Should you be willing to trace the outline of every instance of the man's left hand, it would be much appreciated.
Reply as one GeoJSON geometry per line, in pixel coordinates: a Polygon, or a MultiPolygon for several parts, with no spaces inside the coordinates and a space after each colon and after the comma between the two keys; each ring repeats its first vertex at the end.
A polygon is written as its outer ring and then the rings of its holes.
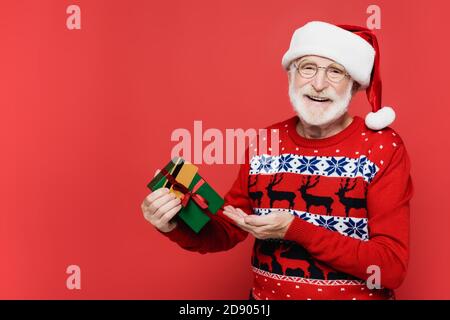
{"type": "Polygon", "coordinates": [[[255,238],[262,239],[283,239],[290,225],[295,217],[290,213],[282,211],[273,211],[267,215],[248,215],[240,209],[229,205],[224,208],[223,213],[232,220],[243,230],[252,234],[255,238]]]}

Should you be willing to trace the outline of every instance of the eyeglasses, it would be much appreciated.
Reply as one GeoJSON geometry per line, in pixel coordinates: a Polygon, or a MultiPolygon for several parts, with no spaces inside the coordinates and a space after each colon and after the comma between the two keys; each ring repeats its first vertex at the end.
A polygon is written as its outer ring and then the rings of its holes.
{"type": "Polygon", "coordinates": [[[342,81],[345,77],[350,75],[346,71],[331,65],[327,67],[318,66],[312,62],[303,62],[298,65],[294,64],[297,71],[302,77],[306,79],[310,79],[314,77],[317,73],[319,69],[324,69],[327,77],[329,81],[336,83],[342,81]]]}

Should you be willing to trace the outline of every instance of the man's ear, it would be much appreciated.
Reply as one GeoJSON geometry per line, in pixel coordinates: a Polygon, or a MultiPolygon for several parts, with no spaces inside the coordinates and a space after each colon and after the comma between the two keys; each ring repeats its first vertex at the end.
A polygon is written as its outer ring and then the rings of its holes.
{"type": "Polygon", "coordinates": [[[353,82],[352,91],[352,95],[356,93],[359,89],[360,88],[360,84],[355,81],[353,82]]]}

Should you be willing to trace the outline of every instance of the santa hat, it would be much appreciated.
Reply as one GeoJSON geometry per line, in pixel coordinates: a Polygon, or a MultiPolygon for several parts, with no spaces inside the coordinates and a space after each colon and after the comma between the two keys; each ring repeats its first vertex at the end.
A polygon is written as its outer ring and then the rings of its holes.
{"type": "Polygon", "coordinates": [[[395,119],[395,113],[393,109],[387,106],[381,107],[381,96],[382,90],[379,66],[380,55],[377,40],[375,34],[370,30],[363,27],[348,25],[335,25],[319,21],[313,21],[306,24],[295,31],[292,37],[289,49],[284,55],[282,59],[282,65],[286,70],[290,67],[291,62],[305,55],[316,55],[331,59],[342,65],[353,79],[360,84],[360,89],[366,89],[367,98],[372,107],[372,112],[366,115],[365,122],[367,127],[374,130],[380,130],[390,125],[395,119]]]}

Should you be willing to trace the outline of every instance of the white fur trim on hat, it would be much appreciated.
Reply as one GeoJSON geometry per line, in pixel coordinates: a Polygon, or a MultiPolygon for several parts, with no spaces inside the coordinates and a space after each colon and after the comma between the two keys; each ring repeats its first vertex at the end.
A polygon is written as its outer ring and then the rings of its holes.
{"type": "Polygon", "coordinates": [[[396,116],[395,112],[391,107],[385,106],[376,112],[371,112],[366,115],[365,119],[365,123],[367,127],[373,130],[380,130],[388,126],[394,122],[396,116]]]}
{"type": "Polygon", "coordinates": [[[361,85],[361,90],[369,87],[371,72],[374,64],[375,50],[368,42],[359,36],[351,32],[329,23],[318,21],[313,21],[306,24],[295,31],[292,37],[289,48],[282,58],[282,65],[287,70],[292,61],[306,55],[316,55],[331,59],[343,66],[353,79],[361,85]]]}

